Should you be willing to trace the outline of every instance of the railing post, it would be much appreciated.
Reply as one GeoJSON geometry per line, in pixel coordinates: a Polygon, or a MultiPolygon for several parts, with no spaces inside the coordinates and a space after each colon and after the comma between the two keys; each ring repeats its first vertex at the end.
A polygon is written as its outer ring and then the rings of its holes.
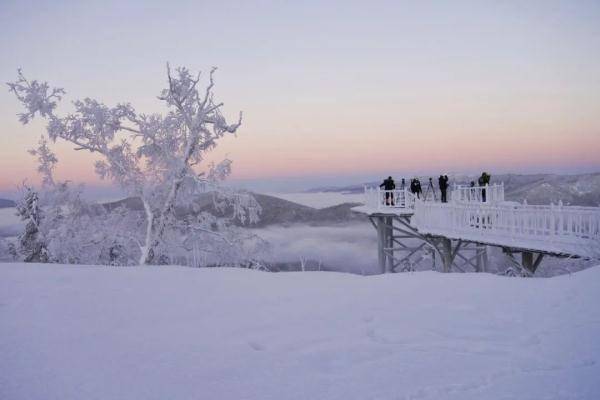
{"type": "Polygon", "coordinates": [[[558,220],[557,235],[562,236],[563,234],[564,223],[563,219],[562,206],[562,202],[563,201],[559,200],[557,210],[558,208],[558,220]]]}
{"type": "Polygon", "coordinates": [[[554,242],[556,233],[555,228],[556,218],[555,207],[552,201],[550,207],[549,229],[549,235],[551,238],[551,242],[554,242]]]}

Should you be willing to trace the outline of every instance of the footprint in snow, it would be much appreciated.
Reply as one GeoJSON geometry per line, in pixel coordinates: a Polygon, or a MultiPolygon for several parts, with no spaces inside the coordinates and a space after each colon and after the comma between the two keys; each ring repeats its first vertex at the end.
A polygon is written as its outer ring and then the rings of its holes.
{"type": "Polygon", "coordinates": [[[522,340],[521,344],[525,346],[535,346],[540,344],[541,343],[541,339],[540,338],[537,334],[534,334],[530,336],[525,338],[526,339],[522,340]]]}
{"type": "Polygon", "coordinates": [[[258,351],[264,351],[265,349],[265,348],[261,343],[253,341],[249,341],[248,344],[253,350],[258,351]]]}

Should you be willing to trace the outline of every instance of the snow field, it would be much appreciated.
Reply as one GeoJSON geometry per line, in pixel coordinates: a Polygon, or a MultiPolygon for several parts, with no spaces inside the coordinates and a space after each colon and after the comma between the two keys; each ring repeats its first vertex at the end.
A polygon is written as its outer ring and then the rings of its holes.
{"type": "Polygon", "coordinates": [[[600,267],[549,279],[506,278],[487,274],[443,274],[428,272],[363,277],[349,274],[321,272],[276,274],[237,269],[199,269],[176,267],[95,267],[48,265],[0,264],[0,399],[458,399],[600,399],[600,267]]]}

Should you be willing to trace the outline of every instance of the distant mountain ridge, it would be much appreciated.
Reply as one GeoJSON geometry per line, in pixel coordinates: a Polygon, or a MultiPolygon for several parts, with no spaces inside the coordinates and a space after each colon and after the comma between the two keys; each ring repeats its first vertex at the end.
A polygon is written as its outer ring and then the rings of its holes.
{"type": "Polygon", "coordinates": [[[0,198],[0,208],[8,208],[15,207],[16,205],[15,201],[7,199],[4,199],[0,198]]]}
{"type": "MultiPolygon", "coordinates": [[[[505,196],[507,200],[521,202],[525,200],[530,204],[542,204],[557,203],[561,201],[565,204],[585,206],[600,206],[600,172],[594,173],[571,175],[541,174],[524,175],[518,174],[506,174],[492,175],[491,182],[496,183],[504,182],[505,188],[505,196]]],[[[327,192],[362,193],[365,186],[378,186],[380,182],[369,182],[364,184],[339,187],[321,187],[308,190],[307,193],[327,192]]],[[[477,181],[477,176],[450,176],[450,183],[466,184],[472,181],[477,181]]],[[[427,183],[428,177],[420,177],[422,183],[427,183]]],[[[436,190],[438,190],[437,177],[433,177],[436,190]]],[[[398,186],[401,178],[396,180],[398,186]]],[[[406,183],[409,184],[409,178],[406,178],[406,183]]]]}
{"type": "MultiPolygon", "coordinates": [[[[252,228],[258,228],[273,225],[283,225],[300,223],[317,226],[356,221],[365,221],[364,215],[350,210],[360,203],[345,203],[329,207],[317,209],[272,196],[256,193],[252,194],[263,209],[257,224],[243,225],[252,228]]],[[[229,209],[222,212],[215,209],[212,200],[212,195],[207,193],[196,197],[196,210],[209,212],[215,215],[227,215],[229,209]]],[[[144,206],[138,197],[133,197],[117,201],[102,204],[105,208],[112,209],[121,206],[131,209],[142,211],[144,206]]],[[[184,216],[194,212],[191,207],[180,208],[176,210],[177,216],[184,216]]]]}

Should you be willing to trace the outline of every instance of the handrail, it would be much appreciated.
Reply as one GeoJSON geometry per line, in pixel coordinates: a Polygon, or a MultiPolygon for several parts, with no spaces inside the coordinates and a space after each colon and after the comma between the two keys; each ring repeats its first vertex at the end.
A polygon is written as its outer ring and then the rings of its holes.
{"type": "Polygon", "coordinates": [[[407,189],[382,190],[380,187],[372,188],[364,186],[365,194],[365,203],[369,208],[378,210],[393,209],[414,209],[415,200],[415,196],[407,189]]]}
{"type": "Polygon", "coordinates": [[[444,204],[416,201],[413,223],[420,233],[446,235],[452,237],[496,243],[509,243],[525,248],[545,249],[555,252],[596,258],[600,257],[600,208],[595,207],[539,206],[479,203],[479,204],[457,202],[444,204]]]}
{"type": "Polygon", "coordinates": [[[504,192],[504,183],[480,186],[460,185],[454,184],[451,195],[452,202],[469,203],[496,203],[505,201],[504,192]]]}

